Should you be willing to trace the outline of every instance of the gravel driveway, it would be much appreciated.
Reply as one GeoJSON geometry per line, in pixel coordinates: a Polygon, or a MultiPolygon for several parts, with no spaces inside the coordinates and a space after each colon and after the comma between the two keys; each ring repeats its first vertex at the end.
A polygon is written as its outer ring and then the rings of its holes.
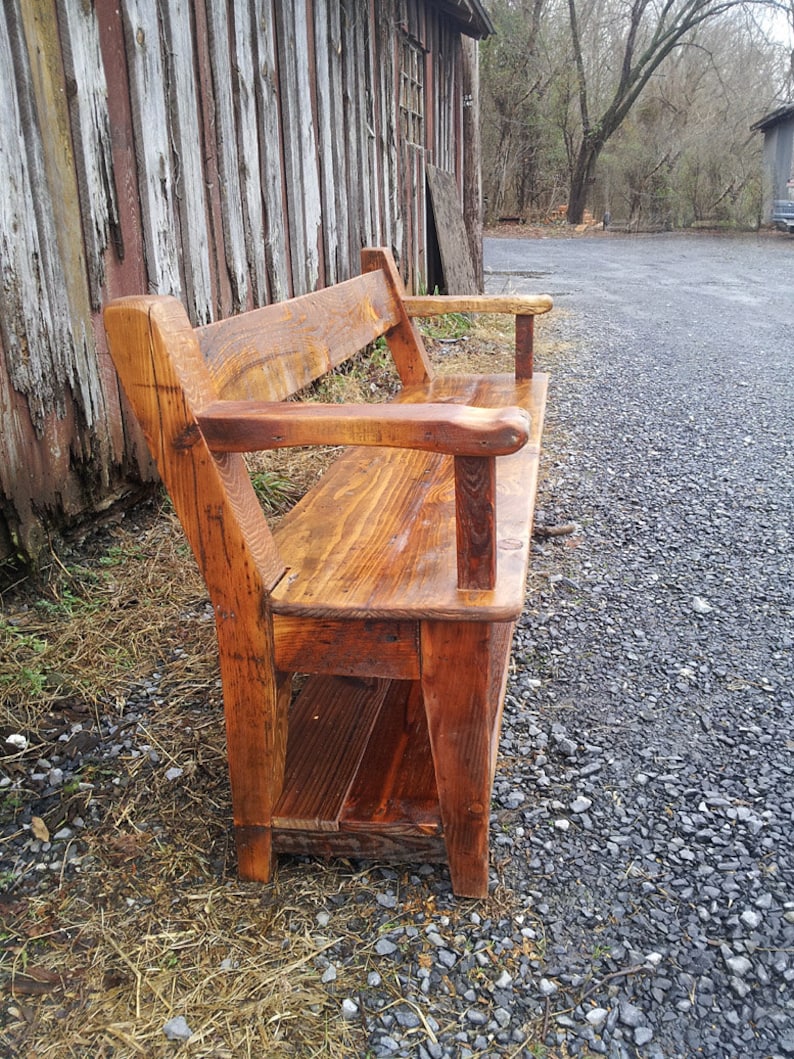
{"type": "Polygon", "coordinates": [[[576,523],[578,532],[538,543],[529,606],[517,638],[517,669],[507,710],[495,809],[504,822],[507,882],[527,895],[528,916],[546,946],[540,986],[551,1055],[600,1054],[657,1059],[697,1056],[744,1059],[794,1056],[794,738],[792,536],[794,527],[793,238],[773,236],[603,236],[574,239],[488,239],[485,254],[488,291],[551,292],[557,309],[552,337],[565,345],[553,358],[542,524],[576,523]]]}

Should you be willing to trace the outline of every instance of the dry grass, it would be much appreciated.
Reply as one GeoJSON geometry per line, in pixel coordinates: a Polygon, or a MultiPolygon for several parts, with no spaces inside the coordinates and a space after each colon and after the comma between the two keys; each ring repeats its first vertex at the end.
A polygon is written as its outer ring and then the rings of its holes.
{"type": "MultiPolygon", "coordinates": [[[[84,749],[79,779],[37,809],[50,833],[78,819],[89,823],[70,844],[80,855],[79,870],[39,873],[10,854],[39,795],[25,789],[13,803],[0,788],[0,823],[17,822],[0,846],[0,989],[0,1054],[48,1059],[188,1055],[198,1057],[367,1055],[366,1005],[352,1022],[340,1017],[341,999],[360,998],[370,969],[385,970],[373,952],[385,916],[374,895],[385,886],[376,867],[282,859],[272,885],[246,884],[236,879],[214,629],[205,589],[168,502],[144,517],[139,513],[105,527],[87,549],[55,556],[47,584],[5,600],[0,617],[0,752],[9,734],[24,735],[30,745],[0,760],[5,775],[22,780],[78,722],[89,737],[111,721],[123,732],[143,683],[151,704],[141,712],[132,744],[113,759],[84,749]],[[163,1024],[183,1014],[193,1034],[185,1044],[169,1042],[163,1024]],[[338,971],[336,980],[324,985],[320,978],[330,959],[338,971]],[[184,770],[177,781],[164,778],[171,765],[184,770]],[[158,760],[138,751],[140,743],[150,747],[158,760]],[[319,912],[329,913],[327,926],[318,926],[319,912]]],[[[466,341],[433,345],[441,371],[482,367],[502,371],[510,362],[510,339],[486,320],[487,331],[471,332],[466,341]]],[[[468,919],[471,904],[438,899],[405,868],[389,884],[400,896],[390,922],[420,925],[442,911],[450,917],[451,930],[468,919]]],[[[287,493],[300,493],[321,473],[330,453],[279,453],[255,458],[252,473],[290,484],[287,493]]],[[[520,907],[511,892],[499,889],[480,910],[499,919],[520,907]]],[[[347,400],[371,394],[370,378],[341,382],[347,400]]],[[[401,985],[384,974],[383,988],[405,1004],[401,985]]],[[[433,1010],[443,1029],[444,1011],[433,1010]]]]}

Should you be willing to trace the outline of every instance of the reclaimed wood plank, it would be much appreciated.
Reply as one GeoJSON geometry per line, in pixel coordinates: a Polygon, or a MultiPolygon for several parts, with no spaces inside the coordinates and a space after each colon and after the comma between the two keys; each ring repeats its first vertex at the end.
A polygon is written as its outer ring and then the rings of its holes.
{"type": "Polygon", "coordinates": [[[427,177],[440,252],[446,291],[451,294],[477,295],[479,291],[471,259],[456,179],[452,173],[446,172],[434,166],[427,165],[427,177]]]}
{"type": "Polygon", "coordinates": [[[380,163],[378,144],[378,118],[376,106],[376,90],[377,72],[375,68],[375,58],[373,36],[374,31],[372,7],[371,2],[366,5],[366,15],[357,21],[359,48],[363,76],[362,83],[365,87],[364,93],[359,93],[361,141],[365,146],[364,155],[365,167],[361,177],[365,199],[365,245],[384,245],[379,207],[380,163]]]}
{"type": "Polygon", "coordinates": [[[318,620],[274,615],[275,662],[277,669],[287,672],[330,672],[344,676],[373,676],[404,680],[417,679],[419,675],[418,625],[414,622],[344,621],[318,620]]]}
{"type": "Polygon", "coordinates": [[[516,378],[521,379],[531,379],[534,371],[534,315],[528,314],[516,315],[515,322],[516,378]]]}
{"type": "Polygon", "coordinates": [[[264,305],[270,300],[268,288],[266,259],[262,251],[265,244],[265,221],[263,207],[263,193],[260,168],[256,92],[251,75],[255,67],[255,41],[249,4],[239,2],[232,5],[233,31],[232,45],[234,61],[231,65],[237,121],[237,163],[241,188],[243,237],[254,306],[264,305]]]}
{"type": "Polygon", "coordinates": [[[366,749],[362,764],[351,787],[339,820],[340,829],[346,831],[393,830],[402,834],[411,827],[425,834],[440,834],[442,830],[437,787],[425,713],[422,707],[418,685],[405,681],[393,683],[380,714],[377,727],[366,749]],[[411,696],[419,699],[419,709],[412,708],[411,696]]]}
{"type": "Polygon", "coordinates": [[[140,199],[135,178],[137,169],[132,111],[132,91],[129,84],[124,26],[116,0],[96,0],[94,5],[99,27],[102,61],[108,86],[106,105],[112,132],[111,145],[114,169],[119,178],[117,182],[120,234],[116,252],[108,254],[105,262],[109,292],[146,290],[148,286],[145,263],[143,226],[140,199]],[[120,173],[130,173],[130,178],[122,181],[120,173]]]}
{"type": "Polygon", "coordinates": [[[176,196],[180,220],[181,246],[184,257],[185,291],[191,317],[194,323],[203,324],[213,320],[213,289],[210,267],[211,257],[205,175],[202,154],[202,138],[196,133],[200,126],[191,16],[192,5],[186,0],[172,0],[162,8],[169,45],[166,55],[171,126],[174,145],[179,161],[175,174],[176,196]]]}
{"type": "Polygon", "coordinates": [[[215,114],[216,110],[213,77],[213,64],[209,38],[207,7],[213,0],[192,0],[194,15],[193,21],[196,70],[200,123],[197,132],[201,139],[208,219],[208,236],[211,248],[210,271],[213,286],[216,318],[226,318],[233,310],[234,300],[230,269],[227,262],[224,233],[223,208],[221,200],[222,181],[220,175],[219,148],[215,131],[215,114]]]}
{"type": "Polygon", "coordinates": [[[290,710],[288,747],[282,795],[273,811],[273,827],[315,831],[339,830],[339,817],[390,687],[389,680],[317,676],[307,682],[290,710]]]}
{"type": "Polygon", "coordinates": [[[296,392],[332,368],[340,364],[387,331],[397,320],[398,307],[391,291],[380,272],[349,280],[332,288],[257,310],[207,326],[197,332],[203,354],[221,399],[280,400],[296,392]]]}
{"type": "Polygon", "coordinates": [[[349,272],[340,275],[338,250],[340,234],[338,218],[340,173],[335,163],[338,156],[338,127],[335,123],[334,85],[332,79],[332,52],[330,40],[330,9],[338,6],[321,2],[313,4],[314,26],[313,24],[315,65],[314,72],[314,93],[317,109],[317,141],[323,212],[324,276],[325,284],[329,285],[349,276],[349,272]]]}
{"type": "Polygon", "coordinates": [[[119,213],[113,163],[110,124],[107,103],[108,92],[101,52],[98,22],[94,6],[56,4],[66,84],[79,197],[88,267],[87,271],[92,309],[97,310],[101,307],[106,280],[105,253],[112,242],[119,246],[121,238],[119,213]]]}
{"type": "MultiPolygon", "coordinates": [[[[447,453],[456,457],[456,483],[460,481],[461,489],[456,489],[464,524],[476,523],[475,538],[487,534],[483,521],[490,510],[488,525],[493,526],[493,471],[479,465],[496,456],[514,452],[529,439],[528,416],[518,408],[483,409],[449,404],[438,405],[393,403],[384,405],[263,402],[246,400],[213,402],[196,415],[203,437],[213,452],[247,452],[314,445],[369,445],[447,453]]],[[[469,565],[477,565],[478,546],[469,554],[469,565]]],[[[467,587],[491,587],[479,584],[467,587]]]]}
{"type": "Polygon", "coordinates": [[[255,44],[257,60],[254,81],[257,102],[259,155],[265,216],[265,235],[264,254],[267,265],[270,294],[273,301],[281,301],[291,296],[293,289],[289,262],[291,253],[287,216],[283,140],[280,119],[280,96],[281,92],[277,56],[275,18],[272,0],[253,0],[255,44]]]}
{"type": "MultiPolygon", "coordinates": [[[[50,413],[65,414],[65,390],[73,384],[79,394],[83,388],[85,411],[91,423],[94,417],[90,372],[81,380],[76,369],[76,353],[70,308],[62,279],[63,269],[52,202],[49,196],[42,133],[36,117],[36,94],[24,30],[19,13],[14,5],[3,5],[0,23],[0,133],[8,148],[0,151],[0,250],[4,280],[0,285],[0,321],[7,368],[13,388],[24,395],[34,430],[40,435],[50,413]]],[[[101,394],[96,394],[96,407],[101,407],[101,394]]]]}
{"type": "Polygon", "coordinates": [[[220,187],[221,212],[226,261],[232,286],[233,310],[237,312],[250,307],[249,296],[248,258],[246,252],[246,237],[244,229],[238,141],[230,73],[232,62],[227,11],[225,5],[210,2],[207,6],[208,37],[213,79],[215,108],[214,134],[216,139],[220,187]]]}
{"type": "Polygon", "coordinates": [[[317,4],[316,8],[326,7],[327,16],[327,49],[329,61],[329,102],[334,133],[332,145],[332,161],[334,180],[335,209],[337,220],[337,240],[335,253],[339,278],[344,279],[358,271],[358,259],[359,245],[351,246],[349,233],[351,228],[351,204],[347,191],[349,179],[348,169],[349,163],[346,140],[345,80],[341,4],[317,4]]]}
{"type": "Polygon", "coordinates": [[[469,295],[453,294],[447,295],[404,296],[404,304],[407,315],[412,318],[429,317],[451,313],[501,313],[525,316],[541,315],[551,310],[554,305],[549,295],[469,295]]]}
{"type": "Polygon", "coordinates": [[[171,297],[131,297],[111,303],[104,315],[110,348],[129,399],[139,419],[209,591],[214,610],[224,701],[229,765],[240,872],[246,877],[268,881],[272,851],[270,825],[273,805],[281,790],[286,748],[288,682],[278,677],[273,666],[273,634],[268,605],[268,592],[285,571],[240,456],[212,457],[196,430],[191,408],[213,400],[213,387],[183,306],[171,297]]]}
{"type": "Polygon", "coordinates": [[[400,831],[394,826],[379,829],[374,827],[368,832],[356,830],[318,831],[279,829],[273,829],[273,849],[279,853],[297,856],[311,856],[327,858],[348,858],[401,863],[407,861],[418,863],[444,862],[447,858],[443,836],[435,834],[418,833],[416,828],[409,825],[400,831]]]}
{"type": "Polygon", "coordinates": [[[485,897],[488,891],[488,836],[491,787],[492,783],[490,718],[494,715],[494,706],[489,700],[494,688],[494,669],[501,662],[494,652],[493,627],[490,623],[466,622],[459,623],[426,621],[422,623],[422,691],[434,764],[444,834],[454,892],[460,896],[485,897]]]}
{"type": "Polygon", "coordinates": [[[316,144],[309,75],[309,29],[305,4],[277,5],[278,51],[280,78],[282,82],[281,98],[287,193],[293,287],[296,293],[305,293],[316,289],[319,280],[322,231],[322,203],[317,163],[316,144]]]}
{"type": "Polygon", "coordinates": [[[179,266],[180,258],[177,235],[179,229],[171,150],[171,132],[165,95],[165,74],[160,45],[160,30],[156,0],[121,0],[126,44],[144,238],[144,248],[149,290],[165,294],[181,295],[183,284],[179,266]]]}
{"type": "Polygon", "coordinates": [[[432,377],[432,369],[419,331],[408,316],[404,306],[405,289],[391,254],[379,248],[366,248],[361,251],[362,272],[367,273],[374,271],[382,272],[385,281],[391,292],[396,311],[395,321],[387,336],[388,345],[403,384],[423,383],[432,377]]]}
{"type": "Polygon", "coordinates": [[[454,456],[455,490],[455,521],[457,548],[457,583],[459,589],[489,590],[494,588],[496,580],[496,462],[494,457],[469,456],[461,453],[454,456]]]}
{"type": "Polygon", "coordinates": [[[400,215],[398,181],[398,128],[395,60],[397,45],[388,8],[376,4],[373,17],[376,53],[375,58],[376,96],[379,108],[379,141],[378,148],[381,171],[381,181],[379,191],[383,230],[383,242],[387,245],[397,247],[401,245],[402,219],[400,215]]]}

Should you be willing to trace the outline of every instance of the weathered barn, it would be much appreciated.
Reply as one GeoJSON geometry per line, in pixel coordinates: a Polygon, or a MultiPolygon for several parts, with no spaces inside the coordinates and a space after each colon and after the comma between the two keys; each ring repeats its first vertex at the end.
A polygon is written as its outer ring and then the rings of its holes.
{"type": "Polygon", "coordinates": [[[144,290],[176,293],[198,323],[337,281],[357,272],[359,248],[367,244],[393,247],[410,288],[439,282],[426,175],[438,171],[457,194],[474,252],[478,245],[477,41],[492,30],[479,0],[73,0],[4,0],[0,16],[0,559],[39,554],[51,528],[99,509],[153,472],[136,427],[126,415],[105,346],[99,310],[108,298],[144,290]]]}
{"type": "Polygon", "coordinates": [[[773,111],[752,126],[753,130],[762,132],[764,136],[764,200],[763,215],[766,222],[782,220],[783,213],[790,219],[794,217],[794,155],[794,104],[788,104],[773,111]],[[790,209],[786,203],[792,203],[790,209]]]}

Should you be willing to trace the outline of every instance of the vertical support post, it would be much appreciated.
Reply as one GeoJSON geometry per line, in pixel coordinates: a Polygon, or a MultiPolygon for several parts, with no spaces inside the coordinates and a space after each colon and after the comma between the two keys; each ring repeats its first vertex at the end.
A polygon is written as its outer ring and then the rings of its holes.
{"type": "Polygon", "coordinates": [[[494,588],[496,581],[496,462],[494,457],[468,457],[454,456],[458,589],[489,590],[494,588]]]}
{"type": "Polygon", "coordinates": [[[531,380],[533,375],[534,335],[534,315],[516,315],[515,320],[515,374],[517,380],[531,380]]]}
{"type": "Polygon", "coordinates": [[[439,805],[453,889],[455,895],[483,898],[488,893],[488,844],[493,745],[491,720],[495,712],[491,701],[494,689],[492,640],[494,627],[486,622],[423,622],[421,626],[422,688],[439,798],[439,805]]]}

